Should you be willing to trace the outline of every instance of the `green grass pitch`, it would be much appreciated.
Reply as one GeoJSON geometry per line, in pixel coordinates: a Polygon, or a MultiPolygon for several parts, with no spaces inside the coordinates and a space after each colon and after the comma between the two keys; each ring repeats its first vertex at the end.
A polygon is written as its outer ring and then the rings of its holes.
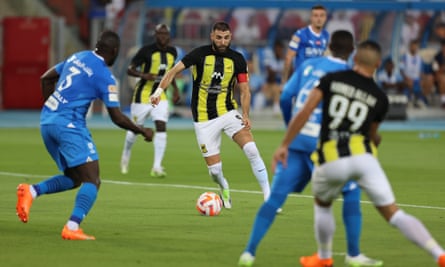
{"type": "MultiPolygon", "coordinates": [[[[152,161],[153,147],[139,137],[134,147],[128,175],[120,174],[119,163],[125,132],[117,129],[93,129],[92,133],[99,151],[102,185],[95,205],[82,224],[85,232],[96,236],[97,241],[63,241],[60,235],[63,226],[71,213],[76,190],[63,193],[42,196],[34,202],[28,224],[21,223],[15,214],[16,195],[15,188],[20,182],[35,183],[57,173],[56,167],[44,148],[38,129],[0,129],[0,266],[8,267],[19,266],[73,266],[94,267],[141,266],[163,267],[172,266],[198,267],[205,266],[220,267],[237,266],[237,261],[248,239],[253,219],[263,199],[259,187],[241,150],[227,138],[223,136],[222,155],[224,172],[232,188],[233,210],[223,210],[218,217],[207,217],[199,215],[195,208],[196,199],[204,191],[216,191],[216,186],[209,177],[204,161],[201,156],[192,130],[173,130],[168,133],[168,145],[164,162],[168,176],[162,180],[149,177],[152,161]]],[[[382,132],[383,139],[379,152],[379,157],[391,182],[397,198],[403,209],[420,218],[440,243],[445,245],[445,210],[444,193],[445,136],[435,139],[419,139],[418,132],[382,132]]],[[[300,195],[291,195],[283,208],[283,213],[278,215],[272,227],[259,247],[255,267],[299,266],[298,260],[300,256],[314,253],[316,248],[313,231],[313,205],[309,187],[300,195]]],[[[402,235],[383,220],[363,195],[362,211],[363,215],[362,251],[369,256],[384,260],[385,266],[396,267],[414,266],[419,267],[436,266],[431,257],[405,239],[402,235]]],[[[269,167],[273,152],[281,140],[284,131],[254,131],[254,135],[265,162],[269,167]]],[[[337,224],[334,247],[336,266],[343,266],[345,242],[341,213],[341,204],[339,200],[335,205],[337,224]]]]}

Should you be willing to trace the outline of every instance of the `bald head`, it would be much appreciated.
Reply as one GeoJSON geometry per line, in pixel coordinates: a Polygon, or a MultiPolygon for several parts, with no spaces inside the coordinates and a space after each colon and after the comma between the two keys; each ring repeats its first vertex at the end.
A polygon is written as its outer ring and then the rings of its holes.
{"type": "Polygon", "coordinates": [[[360,65],[364,67],[372,69],[376,69],[380,65],[381,59],[381,49],[379,44],[373,41],[369,40],[363,42],[358,45],[356,54],[354,58],[355,64],[360,65]]]}
{"type": "Polygon", "coordinates": [[[113,65],[114,62],[118,55],[120,46],[120,40],[119,36],[114,32],[109,30],[105,30],[107,31],[102,32],[96,44],[95,50],[97,54],[101,55],[109,66],[113,65]]]}

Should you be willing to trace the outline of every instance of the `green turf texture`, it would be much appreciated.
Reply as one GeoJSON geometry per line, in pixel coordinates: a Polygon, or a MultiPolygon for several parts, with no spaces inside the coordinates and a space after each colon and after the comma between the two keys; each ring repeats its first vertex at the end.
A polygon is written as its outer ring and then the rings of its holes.
{"type": "MultiPolygon", "coordinates": [[[[129,173],[125,175],[120,174],[119,163],[125,132],[118,129],[97,129],[91,130],[100,155],[100,169],[103,182],[95,205],[82,224],[83,231],[96,237],[97,241],[66,241],[61,239],[60,233],[72,210],[76,190],[57,194],[43,196],[34,201],[28,224],[21,223],[15,214],[16,195],[14,190],[19,182],[34,183],[58,173],[56,167],[44,148],[38,129],[0,129],[0,266],[8,267],[19,266],[74,266],[78,267],[151,266],[157,267],[178,266],[192,267],[211,266],[220,267],[235,266],[246,244],[255,215],[262,201],[262,195],[248,163],[241,150],[224,135],[222,143],[223,170],[232,188],[233,210],[223,210],[218,217],[207,217],[199,215],[195,208],[196,199],[204,191],[216,191],[216,186],[209,177],[204,161],[201,156],[192,130],[173,130],[168,133],[168,145],[164,162],[168,176],[162,179],[149,177],[152,162],[153,146],[143,142],[140,136],[134,146],[129,173]]],[[[379,152],[379,157],[389,177],[399,203],[404,210],[420,218],[439,242],[445,245],[445,206],[444,197],[445,135],[435,139],[419,139],[419,132],[382,132],[383,139],[379,152]]],[[[309,187],[300,195],[291,195],[258,249],[255,266],[299,266],[299,256],[312,254],[316,249],[313,231],[313,202],[309,187]]],[[[382,259],[386,266],[397,267],[413,266],[417,267],[436,266],[430,255],[406,240],[398,230],[386,224],[363,195],[362,211],[363,215],[362,250],[369,256],[382,259]]],[[[283,135],[283,131],[254,131],[254,136],[268,168],[273,154],[283,135]]],[[[343,266],[345,242],[341,213],[341,204],[339,200],[334,205],[337,222],[337,229],[334,241],[334,253],[335,266],[343,266]]]]}

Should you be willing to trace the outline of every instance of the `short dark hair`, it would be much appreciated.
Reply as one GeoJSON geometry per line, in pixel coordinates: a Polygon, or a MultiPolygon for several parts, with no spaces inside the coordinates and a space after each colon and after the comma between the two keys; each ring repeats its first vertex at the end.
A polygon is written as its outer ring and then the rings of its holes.
{"type": "Polygon", "coordinates": [[[314,6],[313,5],[311,9],[312,11],[315,10],[322,10],[327,11],[327,9],[322,5],[315,5],[314,6]]]}
{"type": "Polygon", "coordinates": [[[349,31],[343,30],[339,30],[334,32],[333,33],[330,41],[329,48],[334,56],[338,57],[347,58],[352,52],[354,48],[354,40],[353,35],[349,31]]]}
{"type": "Polygon", "coordinates": [[[231,31],[229,24],[223,21],[219,21],[215,23],[214,24],[212,28],[212,31],[217,31],[215,30],[224,31],[231,31]]]}
{"type": "Polygon", "coordinates": [[[368,49],[373,51],[379,54],[381,54],[381,49],[380,45],[376,42],[372,40],[365,40],[358,45],[358,49],[368,49]]]}
{"type": "Polygon", "coordinates": [[[104,30],[101,34],[98,41],[97,40],[96,47],[97,51],[106,52],[104,53],[109,53],[113,52],[114,49],[119,48],[120,44],[120,39],[117,33],[113,31],[109,30],[104,30]]]}

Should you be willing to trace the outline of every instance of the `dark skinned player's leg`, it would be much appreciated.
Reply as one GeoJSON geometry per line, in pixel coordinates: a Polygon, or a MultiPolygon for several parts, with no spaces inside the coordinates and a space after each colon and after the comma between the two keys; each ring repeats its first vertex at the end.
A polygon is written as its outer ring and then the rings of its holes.
{"type": "Polygon", "coordinates": [[[66,169],[64,174],[69,177],[73,180],[75,188],[79,186],[78,192],[76,196],[74,208],[67,224],[67,227],[71,230],[77,230],[80,224],[88,213],[92,207],[96,199],[98,190],[100,186],[99,169],[99,164],[97,160],[95,161],[89,162],[75,167],[66,169]]]}

